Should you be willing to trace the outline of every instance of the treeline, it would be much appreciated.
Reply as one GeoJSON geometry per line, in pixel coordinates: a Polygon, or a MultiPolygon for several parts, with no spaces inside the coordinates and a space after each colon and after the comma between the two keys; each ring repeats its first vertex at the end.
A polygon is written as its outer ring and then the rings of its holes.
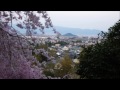
{"type": "Polygon", "coordinates": [[[98,43],[94,45],[92,45],[88,47],[84,47],[83,51],[81,53],[79,58],[80,60],[79,68],[77,72],[77,74],[79,74],[81,79],[119,79],[120,77],[120,19],[115,25],[109,28],[108,33],[101,32],[98,36],[102,38],[101,43],[98,43]]]}

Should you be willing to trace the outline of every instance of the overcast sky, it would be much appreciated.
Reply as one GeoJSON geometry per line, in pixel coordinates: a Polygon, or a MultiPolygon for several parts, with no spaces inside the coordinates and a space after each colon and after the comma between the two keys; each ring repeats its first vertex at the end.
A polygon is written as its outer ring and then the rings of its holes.
{"type": "Polygon", "coordinates": [[[48,11],[48,13],[52,20],[54,26],[72,27],[74,28],[89,29],[96,29],[106,31],[108,30],[108,28],[115,24],[119,19],[120,18],[119,13],[119,11],[48,11]]]}

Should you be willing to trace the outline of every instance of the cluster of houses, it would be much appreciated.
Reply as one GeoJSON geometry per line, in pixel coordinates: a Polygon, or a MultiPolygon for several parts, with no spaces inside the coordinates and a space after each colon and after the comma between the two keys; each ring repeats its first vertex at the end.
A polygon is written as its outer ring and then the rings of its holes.
{"type": "MultiPolygon", "coordinates": [[[[79,37],[67,38],[69,37],[65,38],[67,37],[63,38],[65,37],[59,38],[59,39],[53,36],[49,37],[51,36],[41,36],[37,37],[39,36],[35,36],[32,38],[36,38],[36,42],[39,44],[41,43],[46,44],[46,42],[48,42],[55,43],[50,47],[47,48],[51,50],[56,50],[57,52],[56,51],[56,56],[59,58],[63,57],[66,53],[67,52],[71,59],[75,61],[76,62],[78,62],[77,59],[78,58],[80,53],[82,50],[81,46],[83,45],[87,46],[92,45],[96,43],[99,43],[100,41],[98,38],[94,37],[79,37]],[[62,45],[59,43],[57,42],[62,41],[67,43],[67,45],[62,45]],[[79,40],[80,42],[77,41],[79,40]]],[[[28,38],[30,38],[30,36],[25,36],[28,38]]]]}

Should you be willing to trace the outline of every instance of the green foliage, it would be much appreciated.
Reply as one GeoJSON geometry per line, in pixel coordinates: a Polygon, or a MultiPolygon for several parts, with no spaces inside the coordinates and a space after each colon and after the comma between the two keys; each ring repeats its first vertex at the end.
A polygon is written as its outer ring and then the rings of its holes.
{"type": "Polygon", "coordinates": [[[72,68],[73,63],[71,59],[70,59],[68,55],[65,55],[63,59],[58,63],[60,63],[62,67],[60,69],[56,69],[55,71],[55,75],[58,77],[62,77],[67,74],[70,74],[72,72],[73,66],[72,68]]]}
{"type": "Polygon", "coordinates": [[[76,40],[78,41],[74,41],[77,43],[82,43],[82,40],[76,40]]]}
{"type": "Polygon", "coordinates": [[[35,55],[37,54],[34,55],[36,58],[40,63],[44,61],[47,61],[47,57],[46,57],[40,53],[40,54],[35,55]]]}
{"type": "Polygon", "coordinates": [[[55,64],[51,62],[49,64],[48,62],[45,68],[44,67],[44,72],[43,73],[47,76],[55,77],[59,77],[63,78],[64,76],[69,74],[70,76],[70,78],[76,79],[80,77],[75,73],[77,69],[76,68],[77,64],[76,66],[69,57],[70,56],[66,55],[63,57],[63,59],[57,61],[57,63],[55,63],[55,64]]]}
{"type": "Polygon", "coordinates": [[[56,56],[57,51],[55,50],[48,50],[49,54],[48,52],[49,56],[57,57],[56,56]]]}
{"type": "MultiPolygon", "coordinates": [[[[37,56],[33,51],[32,54],[35,58],[36,56],[36,58],[40,63],[44,61],[47,61],[47,56],[46,58],[43,54],[42,56],[42,53],[37,54],[37,56]]],[[[47,45],[41,44],[39,45],[38,43],[35,47],[35,49],[39,49],[43,48],[43,49],[47,50],[47,45]]]]}
{"type": "Polygon", "coordinates": [[[41,49],[42,48],[46,50],[48,49],[48,48],[47,44],[38,44],[34,47],[37,49],[41,49]]]}
{"type": "MultiPolygon", "coordinates": [[[[48,55],[51,56],[55,57],[57,52],[56,50],[50,50],[48,47],[52,45],[51,42],[49,42],[45,44],[39,44],[41,45],[38,44],[34,47],[37,49],[41,49],[42,48],[48,51],[48,55]],[[48,45],[47,46],[47,44],[48,44],[48,45]]],[[[37,54],[38,60],[39,58],[37,54]]]]}
{"type": "Polygon", "coordinates": [[[54,73],[54,68],[55,64],[51,62],[49,63],[47,63],[46,67],[44,69],[43,73],[47,76],[55,77],[53,76],[55,76],[54,73]]]}
{"type": "Polygon", "coordinates": [[[64,41],[58,41],[57,43],[61,45],[62,46],[68,45],[68,43],[64,41]]]}
{"type": "Polygon", "coordinates": [[[78,72],[77,72],[80,76],[80,78],[95,79],[113,79],[117,78],[116,79],[120,78],[120,21],[118,21],[114,26],[109,28],[109,32],[107,33],[102,32],[101,35],[103,38],[101,42],[102,43],[98,43],[92,46],[90,46],[86,48],[84,46],[84,48],[80,55],[80,62],[78,72]]]}
{"type": "Polygon", "coordinates": [[[50,46],[54,45],[54,43],[48,42],[45,43],[49,46],[47,47],[52,47],[50,46]]]}

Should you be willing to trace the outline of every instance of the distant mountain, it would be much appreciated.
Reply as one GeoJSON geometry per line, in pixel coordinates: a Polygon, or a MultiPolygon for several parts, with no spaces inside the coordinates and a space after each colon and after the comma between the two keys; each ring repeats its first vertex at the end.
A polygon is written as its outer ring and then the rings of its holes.
{"type": "Polygon", "coordinates": [[[70,33],[67,33],[62,36],[77,36],[70,33]]]}
{"type": "MultiPolygon", "coordinates": [[[[59,26],[55,26],[56,30],[57,31],[63,35],[67,34],[68,32],[68,37],[70,33],[71,34],[79,36],[98,36],[96,35],[102,31],[102,30],[91,29],[87,29],[73,28],[63,27],[59,26]]],[[[45,30],[44,30],[46,35],[55,35],[52,29],[53,28],[45,28],[45,30]]],[[[33,31],[34,35],[38,35],[38,36],[42,34],[40,31],[41,30],[35,30],[33,31]]],[[[20,32],[25,35],[26,31],[25,29],[21,29],[16,27],[16,29],[20,32]]]]}
{"type": "Polygon", "coordinates": [[[63,27],[57,26],[55,27],[57,31],[64,35],[64,34],[69,33],[71,33],[78,36],[98,36],[96,35],[102,31],[103,30],[90,29],[83,29],[77,28],[73,28],[63,27]]]}

